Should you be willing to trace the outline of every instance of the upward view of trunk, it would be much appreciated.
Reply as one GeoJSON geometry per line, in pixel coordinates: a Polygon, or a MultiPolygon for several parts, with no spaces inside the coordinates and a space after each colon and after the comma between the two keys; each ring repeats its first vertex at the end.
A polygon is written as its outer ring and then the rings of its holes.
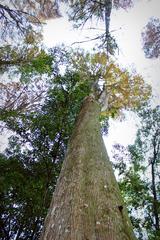
{"type": "Polygon", "coordinates": [[[99,114],[100,110],[99,105],[91,96],[85,99],[78,117],[76,123],[68,148],[66,156],[57,185],[53,197],[48,214],[46,218],[43,231],[40,239],[43,240],[132,240],[136,239],[133,233],[131,224],[121,197],[119,189],[105,147],[100,131],[99,114]]]}

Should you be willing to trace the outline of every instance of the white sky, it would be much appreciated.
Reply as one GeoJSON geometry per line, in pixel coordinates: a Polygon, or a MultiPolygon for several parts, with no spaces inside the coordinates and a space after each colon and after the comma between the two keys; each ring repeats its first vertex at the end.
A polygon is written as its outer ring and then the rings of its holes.
{"type": "MultiPolygon", "coordinates": [[[[154,60],[146,59],[142,50],[141,39],[141,33],[143,28],[147,23],[150,17],[154,16],[160,18],[160,0],[137,0],[137,2],[133,8],[127,11],[122,10],[114,11],[112,13],[110,30],[112,31],[117,40],[118,45],[120,50],[117,59],[120,64],[126,67],[134,68],[144,77],[145,81],[151,84],[153,88],[153,93],[156,97],[155,98],[155,104],[160,104],[160,59],[154,60]]],[[[67,15],[63,18],[55,19],[48,22],[48,23],[44,29],[44,43],[49,47],[59,44],[64,43],[69,46],[73,43],[82,40],[86,40],[86,37],[89,37],[93,38],[95,34],[95,30],[88,30],[89,25],[82,30],[73,30],[72,23],[67,22],[67,15]]],[[[110,156],[111,152],[112,145],[116,143],[120,143],[124,145],[131,144],[134,142],[136,131],[136,125],[138,122],[132,113],[127,113],[125,121],[121,122],[116,120],[110,122],[109,136],[104,139],[110,156]]],[[[87,50],[93,47],[95,43],[94,41],[86,43],[79,44],[79,46],[87,49],[87,50]]],[[[62,7],[62,12],[66,12],[65,6],[62,7]]],[[[93,21],[92,23],[92,27],[96,27],[93,21]]],[[[76,43],[74,46],[79,47],[76,43]]]]}

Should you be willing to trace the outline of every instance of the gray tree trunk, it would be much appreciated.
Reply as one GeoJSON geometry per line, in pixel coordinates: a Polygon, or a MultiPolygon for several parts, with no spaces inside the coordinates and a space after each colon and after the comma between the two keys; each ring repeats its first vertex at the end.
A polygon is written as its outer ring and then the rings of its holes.
{"type": "Polygon", "coordinates": [[[99,117],[100,108],[98,103],[92,98],[88,97],[84,102],[77,120],[74,131],[71,138],[66,156],[57,185],[53,197],[48,214],[46,218],[43,231],[40,239],[43,240],[131,240],[136,239],[133,233],[131,224],[127,212],[120,194],[119,188],[114,175],[105,147],[101,134],[100,128],[99,117]]]}

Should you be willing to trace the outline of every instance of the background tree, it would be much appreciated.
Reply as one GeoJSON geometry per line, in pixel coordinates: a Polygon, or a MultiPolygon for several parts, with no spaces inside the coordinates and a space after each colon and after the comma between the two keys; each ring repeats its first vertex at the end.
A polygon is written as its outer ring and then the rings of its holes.
{"type": "Polygon", "coordinates": [[[120,8],[127,9],[133,6],[134,1],[132,0],[126,0],[128,1],[122,0],[113,0],[91,1],[87,0],[83,1],[75,0],[77,1],[68,1],[70,7],[68,12],[69,16],[69,20],[73,21],[74,23],[74,27],[83,27],[88,21],[93,19],[95,18],[99,21],[103,21],[105,26],[103,35],[99,35],[93,39],[91,40],[95,40],[99,39],[100,41],[99,47],[100,46],[106,48],[108,53],[113,54],[117,46],[115,39],[111,36],[110,31],[110,20],[111,12],[113,8],[118,9],[120,8]]]}
{"type": "Polygon", "coordinates": [[[37,27],[41,27],[41,25],[45,20],[59,16],[57,3],[53,0],[46,1],[40,0],[32,1],[26,0],[20,1],[12,0],[7,2],[1,1],[0,6],[1,31],[1,33],[0,38],[6,40],[9,36],[13,38],[18,37],[18,35],[22,36],[26,35],[30,35],[34,33],[39,32],[37,27]]]}
{"type": "Polygon", "coordinates": [[[144,29],[142,33],[143,47],[145,54],[146,57],[149,58],[158,58],[160,55],[160,19],[158,18],[152,17],[147,24],[144,29]]]}
{"type": "Polygon", "coordinates": [[[119,145],[115,146],[116,150],[114,156],[116,169],[118,169],[120,178],[120,187],[123,195],[129,208],[133,225],[136,230],[139,239],[159,239],[160,233],[160,206],[159,197],[160,193],[159,184],[160,180],[159,176],[160,168],[159,170],[160,142],[159,134],[160,128],[160,107],[158,106],[153,109],[147,107],[140,111],[139,114],[141,118],[141,127],[138,131],[136,139],[134,145],[129,145],[127,149],[119,145]]]}

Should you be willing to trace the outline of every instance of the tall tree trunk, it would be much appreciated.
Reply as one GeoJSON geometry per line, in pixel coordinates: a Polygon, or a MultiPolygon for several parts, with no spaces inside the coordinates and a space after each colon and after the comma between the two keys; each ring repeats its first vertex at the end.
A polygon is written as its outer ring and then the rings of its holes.
{"type": "Polygon", "coordinates": [[[101,134],[100,130],[99,115],[100,110],[99,105],[92,97],[85,99],[76,123],[75,128],[70,141],[67,153],[58,182],[53,196],[48,215],[46,218],[44,228],[40,239],[43,240],[131,240],[135,239],[130,221],[128,217],[126,209],[123,204],[118,185],[115,179],[111,164],[109,160],[101,134]]]}

